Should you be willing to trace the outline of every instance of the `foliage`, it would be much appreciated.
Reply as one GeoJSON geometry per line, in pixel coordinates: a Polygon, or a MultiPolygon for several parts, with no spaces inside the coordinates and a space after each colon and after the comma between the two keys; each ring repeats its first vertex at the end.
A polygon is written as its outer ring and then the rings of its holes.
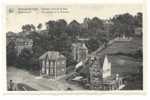
{"type": "Polygon", "coordinates": [[[32,61],[32,55],[31,51],[30,51],[27,49],[23,49],[21,53],[17,58],[17,62],[16,65],[18,68],[23,68],[24,69],[31,70],[32,68],[33,59],[32,61]]]}
{"type": "Polygon", "coordinates": [[[40,22],[37,27],[39,30],[42,28],[42,24],[40,22]]]}
{"type": "MultiPolygon", "coordinates": [[[[33,45],[32,50],[33,48],[33,53],[32,53],[27,50],[23,50],[20,56],[16,57],[16,55],[14,47],[9,46],[8,48],[7,46],[7,58],[8,64],[13,64],[15,61],[14,57],[15,58],[17,58],[17,64],[18,66],[27,67],[28,70],[32,65],[37,66],[38,64],[38,57],[42,55],[44,52],[49,51],[58,51],[67,57],[67,66],[71,66],[77,62],[72,59],[71,52],[71,44],[77,40],[76,36],[77,37],[89,38],[89,40],[86,44],[89,50],[89,52],[95,51],[101,45],[109,41],[110,37],[122,36],[124,34],[127,36],[134,36],[134,29],[137,27],[142,27],[142,13],[140,12],[134,16],[128,13],[117,15],[113,17],[113,18],[108,21],[112,23],[106,23],[106,21],[97,17],[89,18],[85,18],[83,22],[84,23],[80,23],[75,20],[72,21],[68,24],[64,19],[60,19],[55,21],[53,20],[49,20],[46,24],[46,30],[41,30],[43,24],[39,23],[37,27],[36,27],[32,24],[26,24],[22,26],[22,28],[23,32],[30,31],[30,33],[27,37],[32,39],[33,41],[33,45]],[[36,31],[36,28],[39,30],[41,31],[36,31]]],[[[141,58],[141,54],[140,51],[136,53],[138,53],[141,58]]]]}
{"type": "Polygon", "coordinates": [[[15,45],[14,41],[13,41],[9,42],[9,44],[7,46],[7,65],[10,66],[15,64],[16,63],[17,53],[16,55],[15,45]]]}
{"type": "Polygon", "coordinates": [[[89,53],[94,51],[99,48],[99,42],[95,39],[94,38],[90,39],[87,43],[87,48],[88,46],[89,53]]]}
{"type": "Polygon", "coordinates": [[[132,14],[126,13],[125,14],[119,15],[114,16],[112,19],[113,24],[114,24],[111,29],[112,34],[115,36],[122,36],[123,34],[127,36],[133,36],[134,34],[134,29],[137,27],[142,27],[142,13],[137,13],[137,15],[135,16],[130,15],[132,14]]]}

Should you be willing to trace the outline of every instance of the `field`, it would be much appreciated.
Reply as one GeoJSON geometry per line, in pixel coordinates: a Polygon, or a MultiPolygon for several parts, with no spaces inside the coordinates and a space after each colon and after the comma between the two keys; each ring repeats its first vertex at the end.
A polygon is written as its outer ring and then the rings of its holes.
{"type": "Polygon", "coordinates": [[[107,54],[108,56],[109,61],[110,61],[112,66],[111,69],[112,75],[118,74],[124,78],[127,82],[125,89],[128,90],[135,90],[142,89],[142,77],[143,61],[140,57],[141,60],[140,60],[137,58],[126,55],[121,55],[124,54],[131,54],[138,50],[138,49],[142,49],[142,39],[140,38],[135,38],[131,41],[127,41],[121,42],[118,41],[109,46],[101,51],[97,53],[97,56],[99,56],[107,54]],[[121,54],[116,54],[119,53],[121,54]]]}
{"type": "Polygon", "coordinates": [[[129,41],[117,41],[115,42],[111,45],[99,52],[97,52],[97,55],[108,54],[114,54],[119,52],[124,53],[128,53],[136,51],[137,49],[141,49],[142,47],[142,39],[140,38],[133,38],[133,40],[129,41]]]}
{"type": "Polygon", "coordinates": [[[111,70],[113,75],[118,74],[122,76],[129,74],[134,74],[139,73],[139,69],[142,65],[142,62],[135,62],[137,61],[133,59],[133,58],[125,56],[119,55],[113,55],[108,57],[110,62],[111,62],[112,68],[111,70]]]}

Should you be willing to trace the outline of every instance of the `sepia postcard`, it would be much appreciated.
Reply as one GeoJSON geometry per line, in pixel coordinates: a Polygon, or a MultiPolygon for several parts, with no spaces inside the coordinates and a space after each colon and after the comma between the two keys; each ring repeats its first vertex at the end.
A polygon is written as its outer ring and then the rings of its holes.
{"type": "Polygon", "coordinates": [[[42,94],[46,93],[51,94],[89,94],[121,94],[125,93],[129,94],[138,93],[136,94],[144,93],[146,88],[145,77],[145,69],[146,67],[144,61],[145,36],[146,32],[145,30],[144,3],[99,3],[91,4],[48,4],[38,5],[34,4],[30,5],[7,5],[6,8],[5,25],[6,53],[5,55],[6,59],[6,64],[4,69],[5,77],[4,93],[29,94],[42,94]]]}

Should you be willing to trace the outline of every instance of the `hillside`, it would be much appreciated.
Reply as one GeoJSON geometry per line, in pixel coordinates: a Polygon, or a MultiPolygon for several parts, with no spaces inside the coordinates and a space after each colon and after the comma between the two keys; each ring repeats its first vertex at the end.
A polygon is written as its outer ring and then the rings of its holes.
{"type": "MultiPolygon", "coordinates": [[[[133,40],[129,41],[125,41],[119,42],[121,41],[116,41],[110,45],[109,45],[105,48],[100,51],[96,52],[96,56],[102,59],[103,55],[107,54],[108,59],[111,63],[111,75],[114,76],[117,74],[119,74],[119,76],[123,77],[123,79],[127,81],[126,87],[125,89],[127,90],[132,88],[133,90],[136,89],[142,89],[142,74],[143,65],[142,58],[140,58],[140,61],[137,57],[133,57],[130,55],[128,54],[135,54],[136,56],[135,52],[140,49],[142,49],[142,39],[138,38],[133,38],[133,40]],[[134,85],[134,84],[138,84],[139,85],[134,85]]],[[[88,65],[84,66],[78,71],[81,75],[83,75],[88,76],[89,72],[88,67],[91,67],[88,65]]]]}
{"type": "MultiPolygon", "coordinates": [[[[112,74],[117,74],[117,73],[121,75],[122,76],[132,73],[135,74],[133,73],[138,73],[139,69],[142,65],[142,60],[136,60],[138,59],[131,56],[128,56],[129,53],[130,55],[131,54],[137,51],[137,50],[142,48],[142,39],[136,38],[132,39],[134,40],[128,41],[121,41],[123,42],[117,41],[115,42],[110,45],[109,45],[105,48],[100,51],[96,52],[96,56],[100,58],[104,56],[103,55],[107,54],[108,56],[109,61],[111,62],[112,68],[111,67],[112,74]],[[126,54],[127,54],[128,55],[122,55],[121,53],[126,54]]],[[[88,68],[86,68],[88,66],[84,66],[85,68],[83,68],[78,72],[83,73],[84,73],[88,72],[88,68]]]]}
{"type": "Polygon", "coordinates": [[[109,54],[124,53],[130,53],[142,48],[142,39],[140,38],[134,38],[130,41],[117,41],[112,44],[107,46],[106,48],[102,50],[97,52],[96,55],[99,56],[105,54],[109,54]]]}

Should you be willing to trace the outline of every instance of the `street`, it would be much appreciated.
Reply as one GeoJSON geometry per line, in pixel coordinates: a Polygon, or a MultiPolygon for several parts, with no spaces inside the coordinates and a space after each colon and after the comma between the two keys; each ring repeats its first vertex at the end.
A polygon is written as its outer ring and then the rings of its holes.
{"type": "Polygon", "coordinates": [[[13,67],[8,67],[7,70],[7,80],[9,83],[9,80],[13,80],[14,83],[22,83],[27,85],[37,90],[43,91],[56,90],[66,90],[67,88],[71,88],[71,90],[83,90],[83,88],[79,86],[72,84],[67,83],[67,80],[66,82],[65,77],[61,77],[60,79],[56,80],[47,79],[39,76],[35,76],[29,73],[28,71],[20,69],[13,67]]]}

